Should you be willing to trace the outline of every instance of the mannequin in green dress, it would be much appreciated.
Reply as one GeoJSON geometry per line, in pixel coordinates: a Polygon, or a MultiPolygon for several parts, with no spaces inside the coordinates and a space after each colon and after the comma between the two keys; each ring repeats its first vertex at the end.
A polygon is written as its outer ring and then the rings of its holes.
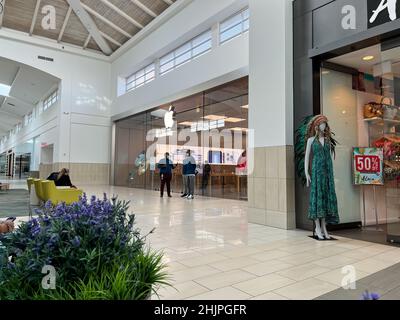
{"type": "Polygon", "coordinates": [[[315,222],[316,227],[315,231],[319,240],[331,239],[326,228],[327,224],[335,224],[339,223],[337,203],[333,171],[332,151],[327,135],[330,133],[326,117],[322,116],[314,125],[315,135],[307,140],[307,144],[305,156],[305,174],[308,187],[311,187],[310,198],[310,204],[308,217],[315,222]],[[310,157],[312,154],[311,176],[309,172],[310,166],[310,157]]]}

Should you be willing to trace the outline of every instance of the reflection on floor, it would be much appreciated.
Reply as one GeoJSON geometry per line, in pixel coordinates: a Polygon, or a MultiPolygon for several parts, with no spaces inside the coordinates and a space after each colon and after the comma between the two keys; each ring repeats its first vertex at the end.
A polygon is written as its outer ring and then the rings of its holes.
{"type": "MultiPolygon", "coordinates": [[[[400,243],[392,243],[388,242],[388,235],[396,236],[400,236],[400,223],[393,223],[385,225],[369,226],[364,229],[359,228],[357,229],[351,229],[334,231],[333,234],[353,239],[372,242],[375,243],[389,245],[400,246],[400,243]]],[[[389,236],[389,240],[391,237],[389,236]]]]}
{"type": "Polygon", "coordinates": [[[164,250],[173,288],[162,288],[155,299],[313,299],[339,288],[343,277],[342,266],[354,265],[359,280],[396,263],[400,262],[400,249],[384,245],[338,237],[339,241],[319,242],[309,238],[309,232],[299,230],[287,231],[248,223],[246,202],[222,199],[196,197],[194,201],[181,199],[178,195],[171,199],[160,199],[157,192],[123,188],[89,186],[85,188],[89,194],[94,193],[100,195],[104,192],[111,194],[118,194],[121,199],[132,200],[132,209],[137,217],[137,224],[146,232],[157,226],[156,233],[150,236],[149,242],[154,248],[164,250]]]}
{"type": "Polygon", "coordinates": [[[400,249],[389,246],[345,238],[337,236],[338,241],[319,242],[309,238],[309,232],[298,230],[287,231],[248,223],[246,202],[222,199],[197,197],[193,200],[182,199],[177,195],[170,199],[166,198],[160,199],[158,192],[106,186],[81,186],[90,195],[94,194],[100,196],[105,192],[110,195],[118,195],[120,199],[131,201],[131,211],[136,214],[137,224],[145,235],[155,226],[157,231],[148,238],[149,244],[155,249],[163,250],[171,277],[172,288],[161,288],[153,299],[222,299],[226,300],[245,299],[314,299],[340,288],[343,278],[342,267],[350,265],[355,268],[359,280],[400,262],[400,249]]]}

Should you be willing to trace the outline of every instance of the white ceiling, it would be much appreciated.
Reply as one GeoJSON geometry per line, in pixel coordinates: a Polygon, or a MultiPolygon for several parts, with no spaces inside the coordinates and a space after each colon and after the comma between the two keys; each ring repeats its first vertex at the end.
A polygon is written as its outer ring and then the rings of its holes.
{"type": "Polygon", "coordinates": [[[400,76],[400,65],[397,63],[400,62],[400,47],[399,47],[384,51],[381,51],[381,45],[379,44],[374,46],[366,48],[343,55],[332,59],[328,60],[330,62],[349,67],[356,69],[362,72],[373,74],[373,67],[387,61],[391,62],[392,66],[392,73],[400,76]],[[364,61],[363,58],[367,56],[372,56],[375,58],[369,61],[364,61]]]}
{"type": "Polygon", "coordinates": [[[6,59],[0,57],[0,84],[11,86],[9,96],[0,96],[0,138],[5,135],[19,123],[23,121],[24,116],[32,111],[35,106],[51,89],[56,87],[59,82],[59,79],[44,72],[17,62],[6,59]]]}

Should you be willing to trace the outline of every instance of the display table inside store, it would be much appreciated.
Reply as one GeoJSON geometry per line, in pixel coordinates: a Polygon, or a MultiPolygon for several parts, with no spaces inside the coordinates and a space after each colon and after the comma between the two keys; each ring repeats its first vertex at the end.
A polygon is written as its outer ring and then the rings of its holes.
{"type": "Polygon", "coordinates": [[[0,191],[6,191],[10,189],[10,185],[8,184],[2,184],[4,183],[0,184],[0,191]]]}

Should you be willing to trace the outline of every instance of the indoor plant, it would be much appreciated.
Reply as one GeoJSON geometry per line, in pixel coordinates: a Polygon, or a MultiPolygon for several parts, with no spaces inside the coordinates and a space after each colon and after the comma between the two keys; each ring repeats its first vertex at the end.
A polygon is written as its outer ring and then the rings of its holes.
{"type": "Polygon", "coordinates": [[[21,225],[16,231],[1,238],[2,244],[0,260],[5,261],[0,267],[0,299],[146,299],[161,285],[167,285],[165,267],[161,262],[162,254],[146,248],[145,239],[134,226],[135,216],[127,214],[129,203],[115,200],[101,199],[93,197],[88,201],[84,195],[80,201],[70,206],[63,204],[54,207],[49,203],[37,213],[39,217],[21,225]],[[45,290],[42,286],[43,275],[42,268],[46,265],[54,266],[56,273],[56,290],[45,290]]]}

